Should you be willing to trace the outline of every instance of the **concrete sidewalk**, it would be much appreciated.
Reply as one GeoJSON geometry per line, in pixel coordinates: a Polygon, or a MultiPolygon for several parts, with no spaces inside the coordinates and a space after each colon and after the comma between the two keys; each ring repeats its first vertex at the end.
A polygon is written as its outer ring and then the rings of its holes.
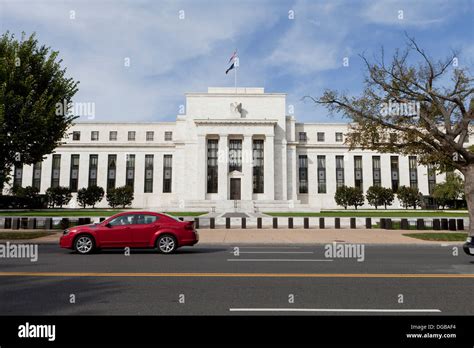
{"type": "MultiPolygon", "coordinates": [[[[252,244],[278,244],[282,245],[295,244],[323,244],[335,242],[360,243],[369,244],[411,244],[416,245],[425,244],[461,244],[465,242],[454,242],[426,241],[414,238],[402,236],[403,234],[410,233],[426,233],[441,232],[432,230],[418,231],[395,230],[375,229],[199,229],[200,244],[227,244],[231,245],[252,244]]],[[[28,239],[28,233],[35,232],[39,230],[0,230],[0,232],[20,232],[25,234],[25,239],[17,240],[13,242],[46,243],[59,243],[59,239],[62,233],[55,230],[42,232],[53,232],[54,234],[49,236],[33,239],[28,239]]]]}

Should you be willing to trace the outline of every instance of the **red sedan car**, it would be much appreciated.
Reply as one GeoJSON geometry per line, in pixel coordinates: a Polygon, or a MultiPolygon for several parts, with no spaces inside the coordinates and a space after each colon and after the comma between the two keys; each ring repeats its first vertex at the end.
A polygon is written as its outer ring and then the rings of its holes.
{"type": "Polygon", "coordinates": [[[198,233],[194,228],[194,222],[185,222],[166,214],[151,212],[136,211],[138,212],[125,212],[117,214],[100,223],[88,225],[77,226],[66,229],[60,239],[60,247],[76,250],[79,254],[86,254],[91,253],[94,249],[117,248],[122,248],[126,247],[135,248],[156,248],[159,252],[167,254],[172,253],[179,247],[184,246],[191,246],[197,243],[199,239],[198,233]]]}

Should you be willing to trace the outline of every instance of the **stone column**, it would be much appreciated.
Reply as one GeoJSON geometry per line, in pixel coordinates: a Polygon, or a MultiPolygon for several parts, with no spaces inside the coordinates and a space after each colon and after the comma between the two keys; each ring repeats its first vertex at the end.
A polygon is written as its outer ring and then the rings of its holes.
{"type": "Polygon", "coordinates": [[[197,171],[197,174],[195,179],[196,189],[196,198],[203,201],[206,197],[207,179],[207,146],[206,135],[198,135],[197,150],[195,159],[195,163],[197,171]]]}
{"type": "Polygon", "coordinates": [[[274,135],[266,135],[264,145],[264,188],[265,198],[269,200],[274,200],[274,165],[275,161],[274,156],[274,135]]]}
{"type": "Polygon", "coordinates": [[[289,146],[287,151],[288,155],[287,163],[288,173],[287,183],[288,187],[288,200],[297,201],[297,194],[298,190],[297,183],[297,164],[298,166],[296,151],[296,145],[293,144],[289,146]]]}
{"type": "Polygon", "coordinates": [[[243,176],[241,186],[241,200],[252,200],[253,188],[253,156],[252,135],[244,135],[242,146],[242,170],[243,176]]]}
{"type": "Polygon", "coordinates": [[[220,135],[219,139],[218,150],[218,194],[219,200],[228,200],[228,140],[228,135],[220,135]]]}

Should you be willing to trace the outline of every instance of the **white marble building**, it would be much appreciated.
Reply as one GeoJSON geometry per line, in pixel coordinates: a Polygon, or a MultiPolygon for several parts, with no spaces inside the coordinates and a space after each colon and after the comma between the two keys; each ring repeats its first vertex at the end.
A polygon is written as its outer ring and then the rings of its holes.
{"type": "MultiPolygon", "coordinates": [[[[193,211],[278,211],[285,210],[308,211],[337,208],[333,198],[337,185],[360,186],[364,191],[375,183],[389,188],[397,185],[416,186],[427,196],[432,185],[443,180],[443,176],[428,175],[427,168],[416,163],[416,158],[358,150],[350,151],[344,143],[344,135],[347,131],[347,124],[299,123],[288,112],[285,93],[264,93],[264,88],[209,88],[207,93],[186,93],[186,113],[177,116],[176,122],[129,123],[78,123],[73,126],[66,141],[40,164],[14,168],[14,183],[23,186],[37,186],[42,193],[52,185],[69,186],[73,191],[89,185],[96,185],[107,188],[131,185],[134,189],[134,208],[193,211]]],[[[105,199],[97,206],[107,207],[105,199]]],[[[69,206],[77,206],[74,197],[69,206]]],[[[396,201],[393,207],[400,207],[396,201]]]]}

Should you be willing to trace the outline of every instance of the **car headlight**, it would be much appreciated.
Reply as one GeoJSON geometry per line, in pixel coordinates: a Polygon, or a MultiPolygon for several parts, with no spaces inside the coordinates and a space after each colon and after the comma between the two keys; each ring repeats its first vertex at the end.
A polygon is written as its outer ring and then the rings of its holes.
{"type": "Polygon", "coordinates": [[[69,229],[65,229],[63,232],[63,235],[65,235],[69,233],[71,231],[69,229]]]}
{"type": "Polygon", "coordinates": [[[467,237],[466,242],[470,244],[472,241],[472,236],[468,236],[470,237],[467,237]]]}

